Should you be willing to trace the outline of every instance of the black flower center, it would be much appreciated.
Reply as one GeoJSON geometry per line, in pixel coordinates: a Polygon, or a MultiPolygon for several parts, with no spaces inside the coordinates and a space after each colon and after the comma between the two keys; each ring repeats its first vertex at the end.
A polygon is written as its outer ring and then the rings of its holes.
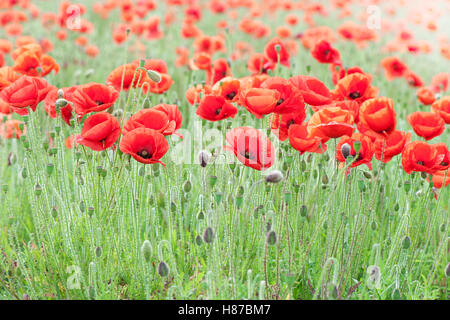
{"type": "Polygon", "coordinates": [[[424,165],[424,161],[417,161],[417,165],[418,164],[423,166],[424,165]]]}
{"type": "Polygon", "coordinates": [[[277,102],[277,106],[281,105],[284,101],[285,100],[281,98],[281,100],[280,98],[277,102]]]}
{"type": "Polygon", "coordinates": [[[100,101],[97,100],[96,102],[97,106],[98,104],[99,106],[104,104],[104,102],[100,101]]]}
{"type": "Polygon", "coordinates": [[[356,92],[358,91],[350,93],[349,97],[352,99],[356,99],[360,97],[361,97],[361,96],[360,92],[356,92]]]}
{"type": "Polygon", "coordinates": [[[148,150],[144,149],[140,150],[142,151],[137,152],[137,156],[138,154],[141,158],[145,159],[148,159],[152,158],[152,155],[148,150]]]}
{"type": "Polygon", "coordinates": [[[236,91],[235,93],[234,91],[229,93],[226,95],[226,97],[228,100],[232,100],[236,95],[236,91]]]}

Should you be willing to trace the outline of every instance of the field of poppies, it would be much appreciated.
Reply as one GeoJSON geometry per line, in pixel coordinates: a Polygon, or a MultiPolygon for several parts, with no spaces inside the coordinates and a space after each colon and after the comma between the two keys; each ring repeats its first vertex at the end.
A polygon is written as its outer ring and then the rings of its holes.
{"type": "Polygon", "coordinates": [[[331,0],[83,0],[77,2],[45,0],[1,0],[0,13],[0,299],[265,299],[298,300],[320,299],[383,300],[449,299],[449,252],[450,157],[449,147],[450,99],[450,2],[446,0],[421,1],[331,0]]]}

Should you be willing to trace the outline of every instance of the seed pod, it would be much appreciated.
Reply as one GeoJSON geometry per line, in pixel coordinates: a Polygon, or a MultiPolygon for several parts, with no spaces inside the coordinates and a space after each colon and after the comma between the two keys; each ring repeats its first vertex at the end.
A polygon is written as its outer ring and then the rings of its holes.
{"type": "Polygon", "coordinates": [[[35,195],[37,196],[40,196],[42,192],[42,188],[39,183],[35,183],[37,184],[34,186],[35,195]]]}
{"type": "Polygon", "coordinates": [[[191,191],[192,187],[192,185],[190,181],[188,180],[183,184],[183,188],[184,192],[189,193],[191,191]]]}
{"type": "Polygon", "coordinates": [[[145,240],[142,245],[141,248],[141,253],[145,261],[148,262],[150,261],[152,254],[152,248],[151,244],[149,240],[145,240]]]}
{"type": "Polygon", "coordinates": [[[23,179],[26,179],[28,175],[28,171],[26,167],[24,167],[21,171],[21,175],[23,179]]]}
{"type": "Polygon", "coordinates": [[[366,171],[364,171],[363,174],[366,179],[371,179],[372,178],[372,174],[370,172],[366,171]]]}
{"type": "Polygon", "coordinates": [[[295,193],[298,194],[300,187],[300,185],[296,184],[294,184],[293,187],[295,193]]]}
{"type": "Polygon", "coordinates": [[[195,243],[199,246],[201,246],[203,244],[203,240],[201,236],[199,235],[197,235],[195,239],[195,243]]]}
{"type": "Polygon", "coordinates": [[[89,206],[87,212],[90,217],[92,217],[94,213],[95,210],[94,207],[90,206],[90,208],[89,206]]]}
{"type": "Polygon", "coordinates": [[[164,277],[168,276],[169,272],[169,268],[167,264],[163,261],[160,261],[158,265],[158,275],[162,276],[160,277],[164,277]]]}
{"type": "Polygon", "coordinates": [[[47,173],[49,176],[52,175],[52,174],[54,170],[54,165],[52,163],[48,163],[46,166],[46,169],[47,173]]]}
{"type": "Polygon", "coordinates": [[[222,193],[220,192],[216,192],[215,195],[215,199],[218,204],[222,201],[222,193]]]}
{"type": "Polygon", "coordinates": [[[274,170],[270,172],[265,177],[265,181],[269,183],[277,183],[283,180],[283,175],[281,171],[277,170],[274,170]]]}
{"type": "Polygon", "coordinates": [[[328,184],[329,180],[327,174],[325,173],[322,177],[322,183],[326,185],[328,184]]]}
{"type": "Polygon", "coordinates": [[[277,237],[275,232],[276,231],[272,230],[267,233],[266,241],[268,245],[275,245],[277,241],[277,237]]]}
{"type": "Polygon", "coordinates": [[[411,182],[408,180],[404,182],[403,186],[405,191],[408,192],[410,191],[411,187],[411,182]]]}
{"type": "Polygon", "coordinates": [[[405,236],[402,240],[402,245],[403,249],[407,250],[408,249],[410,248],[411,244],[411,240],[409,236],[405,236]]]}
{"type": "Polygon", "coordinates": [[[205,216],[203,211],[199,211],[199,213],[197,214],[197,218],[198,220],[202,220],[206,217],[205,216]]]}
{"type": "Polygon", "coordinates": [[[216,176],[213,175],[209,177],[209,185],[211,188],[214,187],[215,183],[216,185],[217,180],[217,176],[216,176]]]}
{"type": "Polygon", "coordinates": [[[95,255],[98,259],[99,258],[102,256],[102,251],[103,253],[102,247],[98,246],[95,248],[95,255]]]}
{"type": "Polygon", "coordinates": [[[376,221],[372,221],[371,226],[371,228],[373,231],[377,230],[378,226],[376,221]]]}
{"type": "Polygon", "coordinates": [[[203,150],[201,151],[200,151],[198,155],[199,163],[201,167],[205,168],[210,160],[211,156],[208,151],[203,150]]]}
{"type": "Polygon", "coordinates": [[[307,216],[307,207],[306,205],[302,205],[300,208],[300,216],[305,217],[307,216]]]}
{"type": "Polygon", "coordinates": [[[210,242],[211,244],[214,239],[214,232],[212,228],[211,227],[207,227],[204,232],[203,237],[204,242],[209,244],[210,242]]]}

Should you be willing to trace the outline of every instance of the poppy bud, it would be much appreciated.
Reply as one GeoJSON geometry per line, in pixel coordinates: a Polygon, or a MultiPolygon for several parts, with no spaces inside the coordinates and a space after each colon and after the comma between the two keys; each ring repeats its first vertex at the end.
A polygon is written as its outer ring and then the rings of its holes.
{"type": "Polygon", "coordinates": [[[94,207],[90,207],[92,206],[88,207],[88,214],[90,217],[93,216],[95,208],[94,210],[94,207]]]}
{"type": "Polygon", "coordinates": [[[102,247],[99,246],[95,248],[95,255],[98,259],[99,258],[102,256],[102,251],[103,253],[102,247]]]}
{"type": "Polygon", "coordinates": [[[405,181],[403,185],[405,191],[408,192],[410,191],[411,186],[411,182],[409,181],[405,181]]]}
{"type": "Polygon", "coordinates": [[[306,217],[307,215],[307,207],[306,205],[302,205],[300,208],[300,214],[302,217],[306,217]]]}
{"type": "Polygon", "coordinates": [[[206,217],[205,216],[203,211],[199,211],[199,213],[197,214],[197,218],[198,220],[202,220],[206,217]]]}
{"type": "Polygon", "coordinates": [[[378,226],[376,221],[372,221],[371,226],[371,228],[373,231],[377,230],[378,226]]]}
{"type": "Polygon", "coordinates": [[[348,156],[350,155],[351,149],[350,145],[348,143],[344,143],[341,147],[341,152],[344,158],[347,159],[348,156]]]}
{"type": "Polygon", "coordinates": [[[57,125],[55,125],[55,131],[58,135],[59,134],[61,130],[61,126],[57,125]]]}
{"type": "Polygon", "coordinates": [[[257,206],[254,210],[254,217],[257,218],[261,210],[262,212],[264,207],[263,205],[261,205],[257,206]]]}
{"type": "Polygon", "coordinates": [[[191,191],[192,187],[192,185],[190,181],[188,180],[183,184],[183,188],[184,192],[189,193],[191,191]]]}
{"type": "Polygon", "coordinates": [[[327,185],[329,181],[328,177],[325,173],[322,177],[322,183],[325,185],[327,185]]]}
{"type": "Polygon", "coordinates": [[[209,179],[209,184],[211,188],[214,187],[215,183],[216,185],[217,180],[217,176],[210,176],[209,179]]]}
{"type": "Polygon", "coordinates": [[[169,272],[169,268],[167,264],[163,261],[161,261],[158,266],[158,274],[162,277],[164,277],[168,276],[169,272]]]}
{"type": "Polygon", "coordinates": [[[35,195],[40,196],[42,192],[42,188],[39,183],[36,183],[35,188],[34,186],[35,195]]]}
{"type": "Polygon", "coordinates": [[[175,213],[177,209],[177,207],[175,203],[175,202],[172,201],[170,205],[170,208],[171,212],[175,213]]]}
{"type": "Polygon", "coordinates": [[[218,204],[221,202],[222,198],[222,193],[220,192],[216,192],[215,195],[215,199],[218,204]]]}
{"type": "Polygon", "coordinates": [[[58,89],[57,94],[58,99],[60,99],[64,98],[64,93],[63,89],[58,89]]]}
{"type": "Polygon", "coordinates": [[[440,229],[439,227],[440,232],[445,232],[446,228],[446,224],[444,222],[442,225],[441,223],[440,229]]]}
{"type": "Polygon", "coordinates": [[[265,181],[269,183],[277,183],[283,180],[283,175],[281,171],[277,170],[272,170],[274,171],[269,172],[269,174],[265,176],[265,181]]]}
{"type": "Polygon", "coordinates": [[[244,191],[245,193],[244,188],[243,185],[242,187],[241,185],[238,189],[237,195],[241,196],[244,195],[244,191]]]}
{"type": "Polygon", "coordinates": [[[197,235],[195,239],[195,243],[199,246],[203,244],[203,240],[201,236],[199,235],[197,235]]]}
{"type": "Polygon", "coordinates": [[[53,207],[51,211],[51,214],[54,219],[56,219],[58,214],[57,208],[55,207],[53,207]]]}
{"type": "Polygon", "coordinates": [[[305,160],[302,159],[300,163],[300,167],[301,171],[305,171],[307,166],[305,160]]]}
{"type": "Polygon", "coordinates": [[[28,174],[27,168],[25,167],[21,170],[21,174],[23,179],[27,178],[28,174]]]}
{"type": "Polygon", "coordinates": [[[198,156],[199,162],[201,167],[205,168],[210,160],[210,155],[207,151],[203,150],[199,152],[198,156]]]}
{"type": "Polygon", "coordinates": [[[211,244],[214,239],[214,233],[212,228],[211,227],[207,227],[204,232],[203,237],[204,242],[209,244],[210,242],[211,244]]]}
{"type": "Polygon", "coordinates": [[[142,245],[141,248],[141,253],[144,258],[146,262],[149,262],[152,254],[152,248],[151,244],[149,240],[145,240],[142,245]]]}
{"type": "Polygon", "coordinates": [[[52,163],[48,163],[46,167],[47,174],[50,176],[53,173],[54,169],[54,165],[52,163]]]}
{"type": "Polygon", "coordinates": [[[82,213],[84,213],[85,209],[85,204],[83,200],[81,200],[79,204],[79,208],[82,213]]]}
{"type": "Polygon", "coordinates": [[[366,171],[364,171],[363,174],[366,179],[371,179],[372,178],[372,174],[370,172],[366,171]]]}
{"type": "Polygon", "coordinates": [[[402,245],[403,249],[407,250],[408,249],[410,248],[411,244],[411,240],[409,236],[405,236],[402,240],[402,245]]]}
{"type": "Polygon", "coordinates": [[[157,71],[151,70],[147,70],[147,73],[151,80],[157,83],[160,83],[162,79],[161,75],[157,71]]]}
{"type": "Polygon", "coordinates": [[[68,102],[66,99],[62,98],[58,99],[57,99],[55,103],[55,109],[58,110],[66,106],[67,106],[68,102]]]}
{"type": "Polygon", "coordinates": [[[268,232],[266,240],[267,244],[271,245],[275,245],[277,241],[277,237],[275,231],[272,230],[268,232]]]}

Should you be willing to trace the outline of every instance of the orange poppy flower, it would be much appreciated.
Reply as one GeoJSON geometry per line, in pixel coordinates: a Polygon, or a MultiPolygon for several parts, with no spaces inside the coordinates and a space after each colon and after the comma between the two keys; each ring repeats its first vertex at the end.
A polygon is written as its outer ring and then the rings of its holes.
{"type": "Polygon", "coordinates": [[[404,77],[406,73],[409,69],[407,65],[401,60],[397,57],[386,57],[388,58],[384,58],[381,62],[381,66],[385,69],[385,75],[388,81],[395,79],[393,78],[404,77]]]}
{"type": "Polygon", "coordinates": [[[234,128],[226,134],[226,140],[228,144],[223,149],[233,152],[239,161],[245,165],[256,170],[263,170],[273,166],[275,154],[275,149],[268,138],[259,130],[249,127],[237,127],[239,128],[234,128]]]}
{"type": "Polygon", "coordinates": [[[150,79],[145,71],[138,69],[139,65],[135,63],[130,63],[119,66],[112,71],[108,76],[106,80],[106,84],[113,86],[115,90],[119,91],[123,90],[126,91],[133,87],[133,88],[140,87],[146,82],[150,82],[150,79]]]}
{"type": "Polygon", "coordinates": [[[435,94],[431,88],[429,87],[422,87],[418,89],[416,93],[417,96],[419,101],[425,105],[430,105],[435,102],[436,98],[435,99],[435,94]]]}
{"type": "Polygon", "coordinates": [[[330,138],[337,138],[346,135],[351,136],[354,130],[353,124],[354,120],[353,115],[348,111],[342,109],[338,107],[331,107],[327,108],[324,108],[313,114],[313,116],[309,119],[307,129],[308,127],[309,137],[319,137],[326,141],[330,138]]]}
{"type": "Polygon", "coordinates": [[[450,81],[450,73],[438,73],[440,74],[436,74],[432,79],[432,87],[435,93],[436,92],[437,93],[442,91],[443,92],[447,91],[450,81]]]}
{"type": "Polygon", "coordinates": [[[288,135],[289,141],[292,147],[300,153],[300,156],[306,152],[317,153],[321,154],[327,150],[327,145],[323,143],[322,139],[319,137],[310,137],[307,128],[307,124],[292,124],[288,130],[288,135]]]}
{"type": "Polygon", "coordinates": [[[169,125],[169,119],[166,113],[157,110],[153,108],[149,109],[143,109],[132,115],[123,128],[122,134],[125,135],[133,130],[137,128],[147,128],[152,129],[162,134],[165,132],[169,125]]]}
{"type": "Polygon", "coordinates": [[[339,162],[344,163],[346,162],[348,157],[351,156],[353,157],[350,167],[352,168],[360,165],[365,164],[371,169],[372,169],[371,161],[374,155],[374,151],[371,139],[368,137],[359,133],[355,133],[351,136],[343,136],[339,141],[336,148],[336,158],[339,162]],[[350,148],[350,151],[347,155],[343,149],[343,144],[347,144],[350,148]],[[354,143],[357,142],[360,144],[358,153],[356,152],[354,143]]]}
{"type": "Polygon", "coordinates": [[[4,88],[8,86],[19,78],[20,78],[20,74],[16,73],[11,67],[6,66],[0,68],[0,91],[4,89],[4,88]]]}
{"type": "Polygon", "coordinates": [[[103,84],[91,82],[91,83],[86,84],[78,86],[74,92],[72,98],[74,106],[75,112],[81,117],[86,114],[93,112],[97,112],[105,110],[111,107],[115,102],[119,96],[119,92],[112,88],[103,84]]]}
{"type": "MultiPolygon", "coordinates": [[[[441,171],[437,171],[433,173],[432,178],[433,187],[440,189],[441,188],[444,186],[446,187],[447,186],[450,184],[450,174],[449,170],[443,170],[441,171]]],[[[429,181],[429,177],[427,180],[429,181]]]]}
{"type": "Polygon", "coordinates": [[[414,131],[417,135],[426,139],[426,140],[430,140],[440,135],[444,132],[445,128],[445,122],[438,114],[430,112],[423,112],[419,111],[408,115],[407,120],[412,127],[414,131]]]}
{"type": "Polygon", "coordinates": [[[247,67],[250,72],[254,74],[267,73],[269,69],[270,70],[274,70],[276,66],[276,63],[275,63],[264,55],[260,53],[256,53],[251,56],[250,57],[247,64],[247,67]]]}
{"type": "Polygon", "coordinates": [[[137,128],[126,135],[121,139],[119,147],[122,152],[130,155],[137,161],[146,164],[160,163],[164,166],[166,165],[159,160],[167,153],[169,146],[167,141],[162,134],[154,130],[147,128],[137,128]]]}
{"type": "Polygon", "coordinates": [[[405,78],[410,86],[413,87],[419,88],[423,86],[424,85],[424,81],[416,74],[410,70],[409,70],[405,72],[405,78]]]}
{"type": "Polygon", "coordinates": [[[359,121],[357,125],[360,132],[371,137],[373,139],[378,139],[376,138],[384,139],[395,130],[396,124],[396,113],[394,109],[394,103],[392,99],[383,97],[366,100],[360,107],[359,114],[359,121]]]}
{"type": "Polygon", "coordinates": [[[274,112],[279,114],[288,113],[292,113],[296,112],[301,109],[304,109],[304,102],[303,97],[300,91],[287,80],[283,78],[279,77],[270,77],[261,84],[261,88],[274,90],[280,93],[280,95],[275,107],[274,112]]]}
{"type": "Polygon", "coordinates": [[[218,121],[222,120],[226,118],[234,118],[238,111],[236,107],[221,96],[207,95],[202,98],[196,111],[196,114],[201,118],[205,120],[212,121],[218,121]]]}
{"type": "Polygon", "coordinates": [[[389,162],[393,157],[399,154],[403,151],[405,145],[410,142],[411,133],[406,133],[402,131],[395,130],[385,139],[376,139],[374,143],[375,153],[375,157],[379,160],[385,163],[389,162]]]}
{"type": "Polygon", "coordinates": [[[212,91],[215,95],[221,96],[225,98],[227,100],[231,102],[237,101],[238,100],[240,91],[241,83],[238,79],[235,79],[231,77],[227,77],[222,79],[213,86],[212,91]]]}
{"type": "Polygon", "coordinates": [[[229,64],[227,60],[223,58],[221,58],[216,60],[212,63],[211,68],[207,70],[207,82],[211,84],[214,84],[226,77],[231,76],[231,69],[229,64]]]}
{"type": "Polygon", "coordinates": [[[120,135],[121,128],[117,119],[110,114],[105,112],[90,115],[84,122],[81,134],[76,136],[75,139],[76,143],[83,145],[95,151],[102,151],[112,146],[116,142],[120,135]]]}
{"type": "Polygon", "coordinates": [[[265,115],[274,112],[276,106],[279,100],[281,95],[278,91],[265,88],[248,88],[250,89],[241,90],[240,99],[240,105],[244,106],[250,113],[254,115],[258,118],[262,118],[264,114],[265,115]]]}
{"type": "Polygon", "coordinates": [[[446,124],[450,124],[450,96],[446,96],[444,97],[443,97],[439,100],[433,103],[431,107],[431,111],[437,114],[443,119],[446,124]]]}

